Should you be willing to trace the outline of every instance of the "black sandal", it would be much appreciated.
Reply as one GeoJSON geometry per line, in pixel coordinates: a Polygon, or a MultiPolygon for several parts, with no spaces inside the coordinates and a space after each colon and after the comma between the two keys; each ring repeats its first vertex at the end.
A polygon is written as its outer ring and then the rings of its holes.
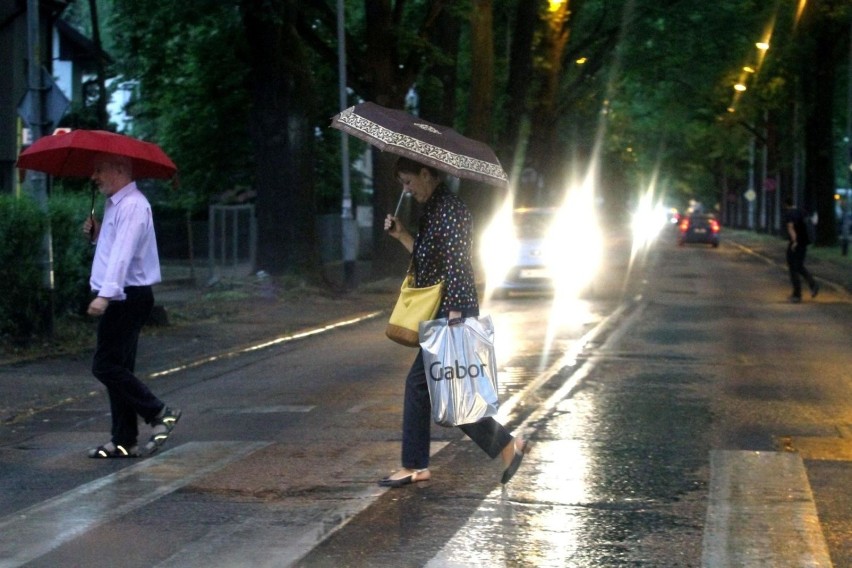
{"type": "Polygon", "coordinates": [[[134,446],[127,448],[121,445],[108,444],[113,448],[108,447],[108,445],[102,445],[89,451],[89,457],[96,459],[130,458],[134,458],[139,457],[138,448],[134,446]]]}
{"type": "Polygon", "coordinates": [[[153,432],[145,446],[145,450],[149,455],[158,451],[167,440],[180,418],[182,414],[181,410],[164,407],[160,416],[152,421],[153,432]]]}

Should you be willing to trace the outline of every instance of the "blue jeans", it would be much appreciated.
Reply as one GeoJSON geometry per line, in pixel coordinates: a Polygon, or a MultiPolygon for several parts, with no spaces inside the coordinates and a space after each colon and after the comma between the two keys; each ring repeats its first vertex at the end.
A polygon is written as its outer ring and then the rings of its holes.
{"type": "Polygon", "coordinates": [[[151,313],[154,302],[151,286],[125,287],[126,301],[111,301],[98,323],[96,351],[93,358],[92,371],[94,376],[107,387],[112,419],[111,440],[114,444],[130,447],[137,443],[138,431],[137,414],[149,424],[165,406],[134,373],[138,339],[141,330],[151,313]]]}
{"type": "MultiPolygon", "coordinates": [[[[431,406],[423,360],[423,353],[420,349],[406,379],[403,414],[402,467],[409,469],[426,469],[429,465],[432,416],[431,418],[431,406]]],[[[514,439],[503,426],[490,416],[475,423],[458,427],[493,459],[497,457],[506,446],[514,439]]]]}

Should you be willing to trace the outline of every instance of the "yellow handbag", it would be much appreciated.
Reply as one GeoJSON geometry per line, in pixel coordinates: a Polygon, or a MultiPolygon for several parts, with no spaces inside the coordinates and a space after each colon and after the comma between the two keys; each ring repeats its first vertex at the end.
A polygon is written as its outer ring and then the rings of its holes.
{"type": "Polygon", "coordinates": [[[399,344],[411,347],[419,347],[419,326],[420,322],[434,319],[438,311],[442,296],[443,283],[421,288],[412,287],[413,276],[409,274],[403,281],[398,298],[386,328],[386,336],[399,344]]]}

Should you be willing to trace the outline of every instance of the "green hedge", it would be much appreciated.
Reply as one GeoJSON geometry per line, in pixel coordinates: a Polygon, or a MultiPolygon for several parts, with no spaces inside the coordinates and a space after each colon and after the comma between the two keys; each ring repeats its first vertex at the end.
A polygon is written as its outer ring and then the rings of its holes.
{"type": "Polygon", "coordinates": [[[43,236],[49,220],[52,237],[54,276],[53,309],[55,318],[84,311],[88,298],[88,278],[91,261],[91,246],[80,231],[90,203],[86,196],[54,192],[49,199],[48,214],[43,213],[34,201],[27,197],[18,198],[10,195],[0,195],[0,333],[17,341],[26,341],[46,331],[44,327],[51,305],[51,296],[45,284],[44,270],[41,261],[43,236]]]}

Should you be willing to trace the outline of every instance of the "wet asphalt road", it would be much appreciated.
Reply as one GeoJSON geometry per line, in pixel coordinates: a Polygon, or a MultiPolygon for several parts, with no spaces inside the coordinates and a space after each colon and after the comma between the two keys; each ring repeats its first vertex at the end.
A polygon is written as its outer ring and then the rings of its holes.
{"type": "Polygon", "coordinates": [[[156,378],[156,391],[186,412],[164,454],[144,460],[102,462],[81,458],[86,448],[102,442],[108,425],[103,398],[97,395],[37,415],[25,440],[0,446],[0,566],[577,566],[852,566],[850,361],[852,306],[848,294],[825,285],[818,299],[791,307],[783,270],[726,241],[719,249],[675,246],[667,240],[631,261],[626,241],[611,243],[604,278],[588,299],[556,310],[547,297],[509,298],[485,306],[497,325],[503,422],[536,442],[515,479],[506,488],[499,484],[501,468],[455,430],[433,427],[433,480],[397,490],[379,489],[374,482],[398,466],[401,383],[414,352],[383,339],[381,317],[156,378]],[[757,455],[775,459],[766,470],[749,461],[757,455]],[[795,500],[773,498],[772,489],[780,484],[795,500]],[[777,473],[789,457],[795,461],[787,477],[777,473]]]}

